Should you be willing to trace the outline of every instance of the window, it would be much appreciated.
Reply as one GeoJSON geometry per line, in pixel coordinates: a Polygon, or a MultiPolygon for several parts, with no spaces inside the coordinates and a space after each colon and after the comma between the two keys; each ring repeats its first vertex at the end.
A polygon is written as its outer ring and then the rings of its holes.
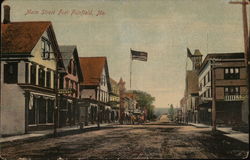
{"type": "Polygon", "coordinates": [[[66,87],[68,90],[69,86],[69,79],[66,79],[66,87]]]}
{"type": "Polygon", "coordinates": [[[37,110],[36,112],[37,105],[36,107],[37,102],[36,104],[37,99],[36,98],[32,96],[32,101],[28,102],[33,104],[32,105],[31,109],[29,106],[28,115],[28,124],[35,124],[36,122],[36,116],[37,110]]]}
{"type": "MultiPolygon", "coordinates": [[[[75,82],[71,81],[71,88],[74,89],[74,83],[75,82]]],[[[71,95],[72,96],[75,94],[72,92],[71,95]]],[[[72,91],[73,91],[73,90],[72,89],[72,91]]]]}
{"type": "Polygon", "coordinates": [[[77,98],[78,96],[78,85],[76,81],[75,86],[76,84],[75,90],[76,88],[75,95],[77,98]]]}
{"type": "Polygon", "coordinates": [[[240,95],[240,87],[233,86],[231,87],[225,87],[224,90],[224,95],[240,95]]]}
{"type": "Polygon", "coordinates": [[[42,40],[42,46],[41,47],[42,51],[42,55],[41,55],[43,59],[49,59],[50,58],[51,48],[51,44],[47,38],[43,37],[42,40]]]}
{"type": "Polygon", "coordinates": [[[58,82],[57,81],[56,75],[57,76],[55,71],[53,71],[54,76],[53,80],[54,86],[54,88],[56,88],[58,87],[58,83],[57,85],[58,82]]]}
{"type": "Polygon", "coordinates": [[[73,63],[73,75],[76,76],[76,66],[74,62],[73,63]]]}
{"type": "Polygon", "coordinates": [[[18,82],[18,63],[14,62],[15,63],[10,63],[4,64],[4,82],[6,83],[13,84],[18,82]]]}
{"type": "Polygon", "coordinates": [[[239,68],[225,68],[224,71],[224,79],[239,79],[240,77],[240,73],[239,68]]]}
{"type": "Polygon", "coordinates": [[[29,79],[29,64],[27,63],[25,63],[25,83],[28,83],[29,79]]]}
{"type": "Polygon", "coordinates": [[[63,89],[64,81],[64,77],[62,76],[60,76],[59,88],[62,89],[63,89]]]}
{"type": "Polygon", "coordinates": [[[206,82],[205,81],[205,77],[207,76],[203,77],[203,86],[205,86],[206,82]]]}
{"type": "Polygon", "coordinates": [[[204,97],[207,97],[207,91],[204,92],[204,97]]]}
{"type": "Polygon", "coordinates": [[[39,83],[39,87],[40,86],[44,87],[45,85],[45,73],[44,69],[40,68],[39,69],[39,76],[38,74],[39,78],[38,76],[39,83]]]}
{"type": "Polygon", "coordinates": [[[199,90],[202,90],[202,83],[200,83],[199,90]]]}
{"type": "Polygon", "coordinates": [[[49,123],[53,123],[53,119],[54,107],[54,101],[52,100],[48,100],[47,103],[48,107],[47,105],[47,122],[49,123]]]}
{"type": "Polygon", "coordinates": [[[210,82],[211,81],[210,70],[208,73],[208,82],[210,82]]]}
{"type": "Polygon", "coordinates": [[[34,85],[36,84],[36,65],[31,65],[31,76],[30,74],[31,78],[31,82],[30,83],[34,85]]]}
{"type": "Polygon", "coordinates": [[[46,73],[46,87],[51,88],[51,73],[52,72],[48,71],[46,73]]]}
{"type": "Polygon", "coordinates": [[[44,98],[42,97],[41,97],[37,99],[37,103],[38,113],[38,123],[42,124],[45,123],[46,123],[46,102],[44,98]]]}
{"type": "Polygon", "coordinates": [[[68,66],[68,73],[70,73],[71,75],[72,71],[72,60],[70,60],[68,66]]]}
{"type": "Polygon", "coordinates": [[[208,97],[211,97],[210,90],[209,88],[208,91],[208,97]]]}

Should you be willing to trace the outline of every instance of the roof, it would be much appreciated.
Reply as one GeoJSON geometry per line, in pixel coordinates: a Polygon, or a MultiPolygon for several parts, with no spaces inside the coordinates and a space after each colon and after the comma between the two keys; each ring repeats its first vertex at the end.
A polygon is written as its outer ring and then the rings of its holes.
{"type": "Polygon", "coordinates": [[[201,51],[200,53],[199,49],[196,49],[194,53],[195,56],[202,56],[201,51]]]}
{"type": "Polygon", "coordinates": [[[85,85],[96,86],[100,84],[101,76],[103,69],[106,68],[106,70],[109,88],[110,86],[109,75],[107,65],[107,61],[106,57],[80,57],[79,60],[80,60],[80,64],[82,72],[83,72],[84,82],[81,83],[81,85],[85,85]]]}
{"type": "Polygon", "coordinates": [[[198,82],[198,76],[196,71],[187,71],[186,78],[186,88],[187,94],[199,93],[198,92],[199,90],[198,85],[199,87],[198,82]]]}
{"type": "Polygon", "coordinates": [[[77,46],[75,45],[61,45],[59,46],[60,50],[60,54],[61,52],[63,62],[65,67],[68,67],[70,60],[70,59],[74,58],[75,61],[77,66],[77,71],[80,83],[81,82],[83,81],[83,76],[82,71],[80,65],[77,49],[77,46]]]}
{"type": "Polygon", "coordinates": [[[125,94],[125,97],[128,97],[132,99],[136,99],[136,94],[127,92],[123,94],[125,94]]]}
{"type": "Polygon", "coordinates": [[[218,59],[244,59],[244,53],[242,52],[236,52],[232,53],[211,53],[207,54],[207,55],[204,60],[200,68],[199,74],[200,73],[201,73],[203,69],[209,60],[213,58],[218,59]]]}
{"type": "Polygon", "coordinates": [[[1,24],[2,32],[1,39],[2,37],[2,53],[30,53],[35,46],[42,35],[51,25],[51,22],[47,21],[39,21],[35,22],[13,22],[5,24],[1,24]]]}
{"type": "Polygon", "coordinates": [[[113,80],[115,79],[110,78],[111,85],[112,84],[119,86],[118,85],[117,81],[113,80]]]}
{"type": "Polygon", "coordinates": [[[67,67],[69,64],[70,60],[73,56],[73,53],[76,48],[76,46],[74,45],[61,45],[59,46],[60,50],[63,60],[65,66],[67,67]]]}

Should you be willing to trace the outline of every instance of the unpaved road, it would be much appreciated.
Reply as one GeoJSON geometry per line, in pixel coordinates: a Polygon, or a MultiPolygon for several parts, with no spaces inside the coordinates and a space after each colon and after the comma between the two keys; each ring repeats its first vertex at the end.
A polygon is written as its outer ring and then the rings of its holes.
{"type": "Polygon", "coordinates": [[[8,159],[27,158],[35,158],[46,159],[44,158],[56,159],[60,157],[65,158],[102,159],[106,158],[111,159],[136,159],[134,158],[143,159],[164,159],[169,158],[180,159],[178,158],[186,159],[201,158],[205,159],[224,158],[242,158],[246,156],[248,149],[248,145],[228,138],[219,134],[215,136],[211,136],[209,128],[196,128],[192,126],[184,126],[167,123],[153,123],[155,124],[141,125],[117,125],[112,127],[108,127],[98,130],[81,133],[73,134],[55,138],[48,138],[33,142],[27,142],[24,144],[19,144],[2,148],[1,149],[1,156],[8,159]]]}

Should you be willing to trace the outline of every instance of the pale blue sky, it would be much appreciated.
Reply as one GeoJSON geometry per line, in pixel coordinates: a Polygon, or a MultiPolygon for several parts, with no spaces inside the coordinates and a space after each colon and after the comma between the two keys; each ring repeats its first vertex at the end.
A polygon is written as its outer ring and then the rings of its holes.
{"type": "Polygon", "coordinates": [[[127,83],[127,89],[129,89],[129,72],[130,48],[148,52],[148,62],[133,61],[132,88],[146,91],[156,97],[155,107],[166,107],[170,104],[179,105],[179,101],[183,97],[185,80],[184,79],[185,73],[186,47],[189,47],[192,51],[199,48],[203,55],[214,52],[236,52],[243,51],[242,14],[240,5],[236,5],[228,4],[229,0],[133,0],[67,0],[39,0],[11,0],[4,3],[11,5],[11,21],[52,21],[56,36],[59,44],[70,45],[77,45],[79,56],[107,56],[110,74],[117,82],[121,76],[127,83]],[[99,10],[105,11],[105,15],[101,16],[77,15],[71,15],[72,10],[93,10],[94,14],[99,10]],[[41,15],[43,9],[55,11],[55,15],[41,15]],[[69,11],[69,15],[57,15],[60,9],[69,11]],[[28,9],[35,11],[39,11],[39,14],[25,15],[28,9]]]}

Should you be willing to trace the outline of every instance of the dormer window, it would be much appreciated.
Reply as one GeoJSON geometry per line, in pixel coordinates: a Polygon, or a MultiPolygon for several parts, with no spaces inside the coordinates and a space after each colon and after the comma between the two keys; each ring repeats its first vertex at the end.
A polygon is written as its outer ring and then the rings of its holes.
{"type": "Polygon", "coordinates": [[[42,55],[41,55],[43,59],[49,59],[50,57],[51,48],[51,44],[48,39],[43,37],[42,40],[42,46],[41,47],[42,51],[42,55]]]}

